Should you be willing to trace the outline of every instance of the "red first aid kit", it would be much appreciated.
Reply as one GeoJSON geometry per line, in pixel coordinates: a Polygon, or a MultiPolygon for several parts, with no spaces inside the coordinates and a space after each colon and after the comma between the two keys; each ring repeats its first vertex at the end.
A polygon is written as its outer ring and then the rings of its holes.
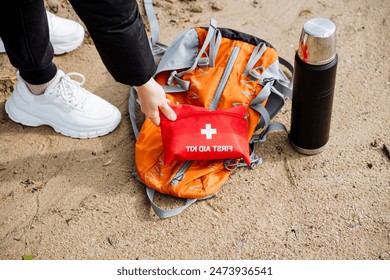
{"type": "Polygon", "coordinates": [[[211,111],[202,107],[183,104],[184,105],[170,105],[177,115],[177,121],[169,121],[160,111],[161,122],[160,126],[161,130],[164,153],[164,165],[168,165],[174,160],[202,160],[243,159],[250,166],[247,123],[246,121],[247,115],[247,111],[244,106],[240,106],[224,109],[211,111]]]}

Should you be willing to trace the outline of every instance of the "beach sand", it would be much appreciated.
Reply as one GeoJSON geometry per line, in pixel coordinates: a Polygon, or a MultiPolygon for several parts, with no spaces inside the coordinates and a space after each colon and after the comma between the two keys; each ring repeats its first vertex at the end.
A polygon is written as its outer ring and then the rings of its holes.
{"type": "MultiPolygon", "coordinates": [[[[266,143],[257,146],[256,152],[265,162],[254,170],[244,169],[236,170],[214,198],[198,202],[179,215],[169,219],[160,219],[152,211],[143,186],[133,176],[135,142],[127,112],[130,87],[115,82],[105,68],[88,34],[81,47],[70,53],[55,57],[55,63],[65,72],[80,72],[86,77],[85,88],[118,106],[123,116],[122,122],[114,132],[104,137],[86,140],[71,139],[60,135],[47,126],[32,128],[15,123],[9,119],[4,109],[4,103],[11,94],[16,81],[14,69],[4,53],[0,57],[0,259],[20,259],[24,256],[31,256],[35,259],[192,259],[390,259],[390,161],[383,149],[384,145],[390,148],[390,61],[390,5],[388,1],[340,0],[323,1],[293,0],[274,1],[256,0],[193,1],[157,0],[155,7],[160,24],[161,42],[168,44],[183,30],[195,26],[207,26],[211,17],[216,18],[220,27],[227,27],[255,35],[271,43],[282,57],[293,63],[302,26],[306,20],[318,16],[331,19],[337,25],[337,51],[339,57],[330,138],[326,151],[314,156],[304,156],[294,151],[289,144],[286,133],[276,132],[269,135],[266,143]]],[[[47,8],[61,16],[80,21],[69,4],[63,0],[47,1],[47,8]]],[[[291,100],[275,119],[290,127],[291,100]]],[[[156,199],[161,206],[179,205],[183,201],[160,195],[156,199]]]]}

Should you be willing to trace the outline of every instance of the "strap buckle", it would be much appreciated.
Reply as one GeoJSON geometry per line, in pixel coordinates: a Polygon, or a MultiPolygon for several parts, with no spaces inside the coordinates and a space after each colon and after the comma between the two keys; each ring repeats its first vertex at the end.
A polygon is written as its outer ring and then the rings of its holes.
{"type": "Polygon", "coordinates": [[[175,69],[170,75],[167,81],[167,84],[170,85],[172,84],[177,74],[177,72],[175,69]]]}
{"type": "MultiPolygon", "coordinates": [[[[241,160],[232,159],[228,159],[224,161],[224,166],[227,170],[232,171],[236,170],[237,168],[244,167],[248,167],[248,166],[245,162],[241,160]]],[[[261,157],[254,156],[256,157],[252,158],[251,159],[251,165],[249,166],[252,170],[255,169],[256,166],[263,163],[263,161],[261,157]]]]}
{"type": "Polygon", "coordinates": [[[250,79],[257,82],[258,81],[261,79],[263,71],[264,71],[264,68],[261,66],[260,66],[256,68],[251,70],[248,75],[250,79]],[[260,71],[262,72],[259,72],[260,71]]]}
{"type": "Polygon", "coordinates": [[[209,66],[210,62],[210,61],[208,57],[201,57],[198,61],[197,66],[200,68],[204,68],[209,66]]]}

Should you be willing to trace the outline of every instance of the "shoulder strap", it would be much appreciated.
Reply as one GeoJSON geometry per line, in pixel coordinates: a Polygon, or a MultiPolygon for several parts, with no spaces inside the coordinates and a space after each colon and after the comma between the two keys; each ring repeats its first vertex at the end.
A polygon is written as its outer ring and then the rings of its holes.
{"type": "Polygon", "coordinates": [[[159,26],[155,11],[153,7],[153,1],[151,0],[144,0],[143,2],[147,18],[150,26],[151,34],[151,38],[150,42],[151,48],[152,51],[156,62],[158,62],[161,57],[165,52],[167,48],[167,46],[159,42],[160,33],[159,26]]]}
{"type": "Polygon", "coordinates": [[[192,62],[192,65],[187,69],[183,69],[179,72],[175,70],[171,72],[171,73],[167,81],[167,85],[163,87],[166,93],[187,91],[190,87],[190,82],[186,81],[181,78],[184,75],[189,73],[194,70],[202,59],[206,59],[208,65],[214,65],[215,57],[218,51],[221,39],[221,35],[217,28],[217,21],[211,17],[209,27],[206,36],[202,45],[196,56],[192,62]],[[210,48],[210,57],[203,57],[206,53],[206,48],[210,48]],[[172,85],[173,81],[177,81],[177,85],[172,85]]]}
{"type": "Polygon", "coordinates": [[[151,0],[144,0],[143,2],[145,10],[149,23],[151,31],[151,40],[152,44],[160,43],[159,42],[159,36],[160,34],[158,22],[153,6],[153,1],[151,0]]]}
{"type": "Polygon", "coordinates": [[[129,116],[133,131],[136,140],[137,140],[139,135],[139,130],[136,123],[136,110],[135,106],[136,106],[135,92],[136,92],[134,87],[132,87],[130,91],[129,102],[128,106],[129,116]]]}

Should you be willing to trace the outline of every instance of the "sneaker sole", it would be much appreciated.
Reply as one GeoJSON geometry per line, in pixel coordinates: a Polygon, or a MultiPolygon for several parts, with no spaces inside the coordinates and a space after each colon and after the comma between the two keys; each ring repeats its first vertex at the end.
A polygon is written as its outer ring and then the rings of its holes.
{"type": "Polygon", "coordinates": [[[120,123],[120,117],[118,122],[108,127],[102,128],[97,130],[89,131],[78,131],[74,130],[51,123],[41,119],[35,116],[20,110],[13,104],[12,100],[8,100],[5,104],[5,110],[11,120],[17,123],[28,126],[32,127],[36,127],[44,125],[47,125],[53,128],[56,132],[68,137],[80,139],[85,139],[94,138],[106,135],[113,131],[120,123]]]}

